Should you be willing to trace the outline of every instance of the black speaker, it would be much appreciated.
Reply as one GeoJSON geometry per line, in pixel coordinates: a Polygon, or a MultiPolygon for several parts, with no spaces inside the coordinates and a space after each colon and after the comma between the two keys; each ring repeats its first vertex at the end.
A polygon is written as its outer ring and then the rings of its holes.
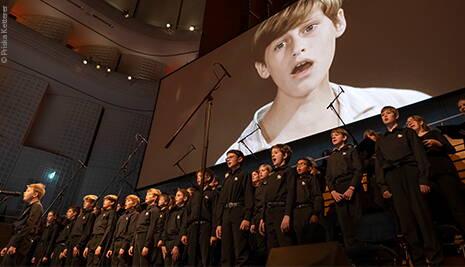
{"type": "Polygon", "coordinates": [[[270,251],[267,262],[267,266],[352,266],[342,246],[335,242],[326,242],[324,243],[319,243],[304,245],[286,247],[274,248],[270,251]]]}

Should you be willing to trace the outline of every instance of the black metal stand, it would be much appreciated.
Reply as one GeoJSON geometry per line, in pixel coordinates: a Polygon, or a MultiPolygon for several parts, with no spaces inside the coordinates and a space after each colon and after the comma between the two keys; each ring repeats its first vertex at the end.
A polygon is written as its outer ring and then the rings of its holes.
{"type": "Polygon", "coordinates": [[[65,183],[65,184],[51,203],[45,210],[41,216],[42,219],[51,209],[57,201],[63,197],[64,193],[67,189],[73,182],[75,178],[81,169],[85,167],[85,166],[79,159],[79,167],[75,170],[70,179],[69,182],[65,183]]]}
{"type": "Polygon", "coordinates": [[[244,141],[250,136],[256,132],[256,131],[261,130],[261,129],[257,123],[257,129],[256,129],[248,134],[237,142],[238,143],[240,143],[244,145],[246,149],[251,153],[249,154],[252,154],[255,159],[258,160],[257,156],[256,156],[246,144],[244,141]]]}
{"type": "MultiPolygon", "coordinates": [[[[199,211],[197,220],[198,224],[198,235],[200,235],[200,225],[201,215],[202,203],[204,196],[204,187],[205,173],[207,162],[208,151],[209,143],[209,136],[211,117],[211,112],[213,104],[213,98],[212,93],[218,89],[220,84],[225,77],[229,75],[225,72],[218,80],[212,88],[206,95],[194,110],[177,130],[172,137],[165,146],[165,150],[172,144],[175,139],[204,103],[207,103],[206,112],[205,110],[204,132],[201,167],[202,177],[200,187],[200,200],[199,211]]],[[[197,236],[198,240],[200,240],[200,236],[197,236]]],[[[196,259],[199,255],[195,255],[196,259]]]]}
{"type": "Polygon", "coordinates": [[[101,197],[108,191],[109,187],[115,183],[116,181],[116,184],[121,184],[120,188],[117,195],[120,197],[124,183],[128,184],[128,186],[132,189],[133,189],[132,185],[129,184],[126,180],[127,176],[131,173],[128,173],[128,166],[131,161],[142,145],[142,144],[146,142],[144,138],[141,138],[136,146],[133,150],[128,156],[127,158],[122,164],[118,171],[118,174],[114,176],[114,177],[110,183],[105,187],[99,195],[99,200],[104,198],[101,197]]]}
{"type": "Polygon", "coordinates": [[[336,115],[343,125],[343,126],[347,131],[353,140],[355,146],[359,145],[358,144],[358,142],[351,132],[347,129],[347,125],[346,124],[341,117],[334,106],[334,104],[342,93],[344,93],[344,91],[340,85],[339,87],[341,90],[336,96],[330,103],[327,107],[327,109],[331,109],[336,115]]]}

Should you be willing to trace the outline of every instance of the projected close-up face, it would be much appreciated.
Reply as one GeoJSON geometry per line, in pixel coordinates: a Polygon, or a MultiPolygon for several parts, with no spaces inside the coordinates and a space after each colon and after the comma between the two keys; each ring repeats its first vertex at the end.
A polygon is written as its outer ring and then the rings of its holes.
{"type": "Polygon", "coordinates": [[[281,36],[274,40],[266,47],[264,55],[264,63],[260,62],[255,63],[259,75],[265,79],[271,76],[279,91],[289,97],[298,98],[308,97],[313,90],[322,84],[322,81],[328,81],[328,72],[334,57],[336,38],[342,35],[345,28],[345,20],[342,8],[338,12],[336,24],[322,12],[321,6],[317,4],[311,10],[305,17],[301,23],[281,36]]]}
{"type": "Polygon", "coordinates": [[[433,0],[345,1],[328,0],[324,1],[300,0],[251,29],[162,79],[159,88],[150,133],[138,182],[137,188],[149,186],[187,174],[192,174],[201,168],[206,105],[202,105],[167,149],[166,144],[213,87],[219,83],[213,94],[207,165],[226,164],[226,151],[239,150],[246,155],[269,149],[274,145],[312,137],[319,133],[342,126],[341,120],[348,124],[375,116],[379,118],[382,107],[391,106],[398,108],[412,104],[465,87],[465,66],[463,62],[465,55],[465,37],[463,30],[465,23],[461,14],[465,13],[465,0],[450,0],[447,5],[439,5],[433,0]],[[226,76],[220,64],[227,70],[231,77],[226,76]],[[327,108],[331,102],[335,110],[327,108]]]}

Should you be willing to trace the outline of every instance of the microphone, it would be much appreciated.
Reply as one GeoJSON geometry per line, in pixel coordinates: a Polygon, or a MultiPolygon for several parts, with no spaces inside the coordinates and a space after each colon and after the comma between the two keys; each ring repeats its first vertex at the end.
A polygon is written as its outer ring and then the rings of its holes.
{"type": "Polygon", "coordinates": [[[0,190],[0,194],[15,196],[21,196],[22,194],[21,192],[15,191],[0,190]]]}
{"type": "Polygon", "coordinates": [[[136,139],[140,139],[147,144],[148,144],[148,142],[144,136],[143,136],[139,133],[136,134],[136,139]]]}
{"type": "Polygon", "coordinates": [[[87,167],[83,161],[79,160],[78,161],[82,167],[87,168],[87,167]]]}
{"type": "Polygon", "coordinates": [[[232,77],[228,71],[226,69],[221,63],[217,62],[218,63],[214,63],[220,66],[226,75],[230,78],[232,77]]]}

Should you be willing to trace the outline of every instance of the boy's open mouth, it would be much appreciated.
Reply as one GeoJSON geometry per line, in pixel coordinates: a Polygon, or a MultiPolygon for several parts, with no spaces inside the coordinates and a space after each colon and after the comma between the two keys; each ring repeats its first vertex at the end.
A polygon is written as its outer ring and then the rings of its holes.
{"type": "Polygon", "coordinates": [[[292,69],[291,75],[297,74],[302,72],[310,68],[311,67],[313,63],[309,61],[304,61],[299,63],[292,69]]]}

